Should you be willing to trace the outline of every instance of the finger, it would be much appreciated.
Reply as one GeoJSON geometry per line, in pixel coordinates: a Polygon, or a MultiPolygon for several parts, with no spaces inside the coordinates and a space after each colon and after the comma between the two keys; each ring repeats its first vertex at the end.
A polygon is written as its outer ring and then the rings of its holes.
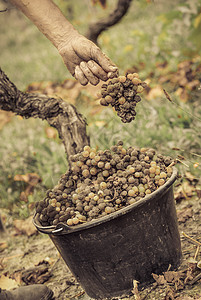
{"type": "Polygon", "coordinates": [[[91,60],[87,62],[87,64],[89,68],[96,77],[104,81],[107,81],[108,77],[107,73],[95,62],[91,60]]]}
{"type": "Polygon", "coordinates": [[[76,66],[80,64],[82,60],[70,49],[66,50],[65,46],[64,48],[60,49],[59,52],[64,62],[64,63],[71,74],[74,76],[75,72],[75,70],[76,66]]]}
{"type": "Polygon", "coordinates": [[[118,69],[108,57],[96,46],[95,46],[91,48],[91,58],[99,64],[107,73],[110,72],[116,72],[118,69]]]}
{"type": "Polygon", "coordinates": [[[119,73],[119,72],[118,68],[115,72],[108,72],[107,76],[109,76],[107,77],[111,79],[117,77],[118,77],[119,73]]]}
{"type": "Polygon", "coordinates": [[[95,76],[89,68],[86,62],[84,62],[84,61],[80,63],[80,68],[83,72],[88,81],[93,85],[97,85],[99,83],[99,79],[95,76]]]}
{"type": "Polygon", "coordinates": [[[85,76],[83,72],[80,68],[79,66],[76,66],[75,70],[75,74],[74,77],[79,81],[81,85],[86,85],[88,82],[88,80],[85,76]]]}

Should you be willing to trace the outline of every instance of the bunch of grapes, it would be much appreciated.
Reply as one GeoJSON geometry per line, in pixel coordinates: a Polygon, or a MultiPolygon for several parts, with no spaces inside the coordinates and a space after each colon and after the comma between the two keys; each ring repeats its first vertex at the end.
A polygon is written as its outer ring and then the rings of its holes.
{"type": "Polygon", "coordinates": [[[36,204],[36,209],[37,217],[42,226],[57,225],[60,221],[70,226],[89,221],[112,213],[128,205],[132,204],[153,192],[165,183],[172,174],[172,159],[156,153],[154,149],[129,147],[128,149],[123,148],[123,144],[120,140],[117,144],[104,151],[85,146],[83,151],[71,157],[72,166],[60,179],[58,183],[52,190],[48,190],[45,198],[36,204]]]}
{"type": "Polygon", "coordinates": [[[136,113],[135,109],[137,103],[141,101],[141,98],[139,94],[143,92],[144,88],[147,87],[146,82],[143,82],[139,79],[139,75],[136,73],[131,73],[124,76],[119,76],[118,78],[114,78],[108,81],[108,83],[103,84],[101,88],[101,95],[102,97],[100,101],[100,105],[106,106],[110,105],[114,108],[123,123],[128,123],[135,119],[136,113]]]}

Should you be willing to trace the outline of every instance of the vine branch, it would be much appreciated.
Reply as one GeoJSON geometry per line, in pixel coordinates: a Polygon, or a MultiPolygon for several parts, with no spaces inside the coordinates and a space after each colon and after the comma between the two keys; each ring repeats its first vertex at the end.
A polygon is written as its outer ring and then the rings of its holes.
{"type": "Polygon", "coordinates": [[[118,23],[127,12],[130,6],[132,0],[118,0],[117,6],[116,7],[114,11],[104,18],[94,23],[90,24],[88,30],[85,35],[85,36],[96,44],[98,44],[98,37],[102,32],[106,30],[110,27],[118,23]]]}
{"type": "Polygon", "coordinates": [[[0,68],[0,109],[12,112],[25,118],[39,118],[43,120],[47,120],[50,126],[52,126],[56,128],[62,141],[64,145],[67,156],[67,159],[70,165],[70,156],[82,150],[84,146],[89,144],[89,138],[86,132],[86,121],[80,113],[78,113],[75,107],[61,99],[52,98],[45,95],[33,93],[28,93],[18,90],[16,86],[11,82],[4,72],[0,68]]]}

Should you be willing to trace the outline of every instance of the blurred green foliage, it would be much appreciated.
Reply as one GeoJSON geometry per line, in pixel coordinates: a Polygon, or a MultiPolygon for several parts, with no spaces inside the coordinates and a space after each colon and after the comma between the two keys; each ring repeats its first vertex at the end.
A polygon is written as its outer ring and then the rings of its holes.
{"type": "Polygon", "coordinates": [[[67,167],[67,163],[64,148],[60,141],[52,139],[48,139],[45,133],[45,128],[49,125],[45,122],[33,119],[24,120],[14,117],[11,122],[4,126],[1,131],[0,138],[1,149],[0,154],[0,199],[1,207],[6,207],[11,210],[14,215],[19,214],[20,216],[27,217],[30,212],[27,206],[31,203],[40,200],[45,195],[45,191],[49,188],[52,188],[57,182],[62,173],[65,173],[67,167]],[[28,173],[36,173],[41,177],[42,182],[36,186],[34,194],[29,196],[29,200],[27,204],[20,200],[20,193],[25,190],[27,184],[22,181],[14,181],[14,175],[23,175],[28,173]]]}

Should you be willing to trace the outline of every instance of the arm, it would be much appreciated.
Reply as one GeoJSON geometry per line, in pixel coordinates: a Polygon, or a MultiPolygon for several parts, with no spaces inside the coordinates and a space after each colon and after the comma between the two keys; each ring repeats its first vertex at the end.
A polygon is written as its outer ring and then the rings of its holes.
{"type": "Polygon", "coordinates": [[[111,75],[111,77],[117,73],[117,68],[110,60],[97,46],[79,33],[65,17],[57,6],[50,0],[11,0],[11,2],[17,6],[38,28],[53,44],[58,50],[63,59],[64,62],[71,74],[83,85],[85,85],[89,82],[94,85],[98,84],[99,79],[106,81],[111,75]]]}

